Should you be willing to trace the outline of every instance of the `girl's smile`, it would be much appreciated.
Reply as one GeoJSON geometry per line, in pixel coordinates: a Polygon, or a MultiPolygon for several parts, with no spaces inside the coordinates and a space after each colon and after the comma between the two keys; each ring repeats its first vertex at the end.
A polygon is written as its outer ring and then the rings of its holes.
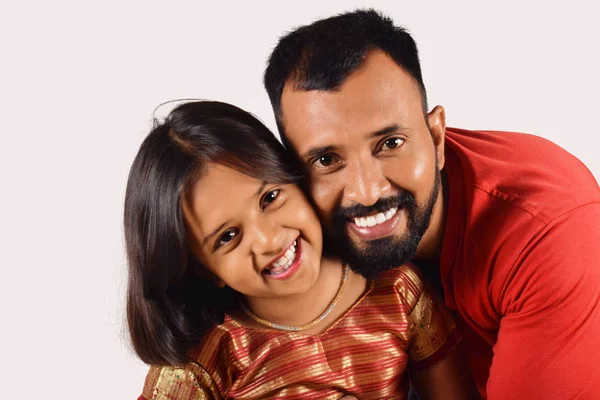
{"type": "Polygon", "coordinates": [[[314,211],[298,186],[291,184],[275,184],[262,181],[222,165],[208,163],[203,170],[199,179],[188,191],[182,204],[184,218],[192,241],[191,246],[196,256],[214,278],[247,297],[247,302],[251,305],[266,299],[279,299],[308,293],[319,277],[322,246],[321,226],[314,211]]]}
{"type": "Polygon", "coordinates": [[[299,269],[302,262],[302,254],[301,239],[299,236],[285,251],[282,255],[264,267],[261,271],[262,274],[270,278],[283,280],[290,277],[299,269]]]}

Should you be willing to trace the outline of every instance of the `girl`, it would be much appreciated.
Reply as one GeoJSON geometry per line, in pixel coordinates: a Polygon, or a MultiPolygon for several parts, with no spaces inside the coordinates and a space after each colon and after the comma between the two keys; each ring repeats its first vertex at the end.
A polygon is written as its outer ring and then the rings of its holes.
{"type": "Polygon", "coordinates": [[[178,107],[144,139],[130,171],[125,202],[125,234],[129,268],[127,309],[129,327],[135,351],[144,362],[152,364],[140,399],[262,399],[266,398],[337,399],[349,394],[361,399],[406,398],[409,386],[408,373],[421,399],[472,398],[472,387],[456,347],[459,339],[452,320],[409,264],[383,273],[374,281],[367,281],[337,258],[323,255],[321,224],[299,186],[301,175],[293,158],[261,122],[237,107],[217,102],[191,102],[178,107]]]}

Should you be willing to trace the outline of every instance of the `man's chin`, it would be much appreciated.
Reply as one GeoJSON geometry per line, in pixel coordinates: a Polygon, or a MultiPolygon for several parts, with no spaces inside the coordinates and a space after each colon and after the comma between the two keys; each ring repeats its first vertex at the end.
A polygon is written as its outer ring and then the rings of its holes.
{"type": "Polygon", "coordinates": [[[341,257],[349,264],[353,271],[367,278],[374,278],[380,273],[401,265],[409,261],[414,257],[418,243],[418,239],[411,236],[399,238],[394,235],[386,238],[365,242],[356,242],[350,239],[345,246],[341,246],[341,257]]]}
{"type": "Polygon", "coordinates": [[[354,252],[367,255],[372,251],[371,249],[383,246],[389,246],[393,245],[401,244],[402,240],[402,236],[394,234],[372,240],[363,240],[359,238],[354,235],[349,235],[345,238],[354,252]]]}

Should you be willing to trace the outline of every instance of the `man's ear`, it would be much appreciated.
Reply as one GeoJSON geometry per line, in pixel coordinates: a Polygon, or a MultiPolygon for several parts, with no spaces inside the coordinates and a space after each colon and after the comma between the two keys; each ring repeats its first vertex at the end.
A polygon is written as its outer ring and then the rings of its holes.
{"type": "Polygon", "coordinates": [[[431,111],[427,115],[427,120],[432,138],[434,143],[439,170],[443,169],[445,162],[445,132],[446,128],[445,115],[445,111],[443,107],[438,105],[431,111]]]}

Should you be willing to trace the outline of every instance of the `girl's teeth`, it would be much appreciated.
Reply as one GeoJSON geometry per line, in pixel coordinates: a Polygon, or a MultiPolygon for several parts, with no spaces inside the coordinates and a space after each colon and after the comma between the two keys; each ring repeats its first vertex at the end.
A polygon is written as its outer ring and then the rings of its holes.
{"type": "Polygon", "coordinates": [[[284,256],[275,261],[269,269],[269,272],[278,273],[290,267],[294,260],[297,246],[297,241],[294,241],[293,245],[287,250],[284,256]]]}
{"type": "Polygon", "coordinates": [[[290,268],[293,263],[293,260],[290,260],[282,266],[280,267],[274,268],[270,268],[268,272],[272,274],[279,274],[284,272],[290,268]]]}

